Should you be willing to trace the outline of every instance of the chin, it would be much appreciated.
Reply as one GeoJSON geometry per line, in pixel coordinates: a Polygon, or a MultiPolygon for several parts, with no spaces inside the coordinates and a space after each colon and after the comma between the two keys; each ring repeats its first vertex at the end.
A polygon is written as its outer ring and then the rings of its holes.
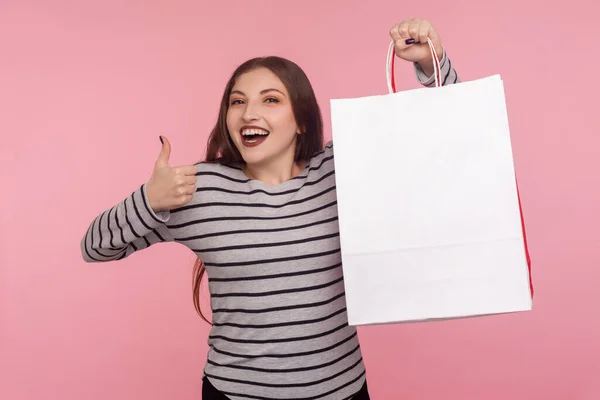
{"type": "Polygon", "coordinates": [[[267,158],[265,154],[250,153],[250,154],[242,152],[241,154],[244,161],[247,165],[258,165],[262,164],[266,162],[267,158]]]}

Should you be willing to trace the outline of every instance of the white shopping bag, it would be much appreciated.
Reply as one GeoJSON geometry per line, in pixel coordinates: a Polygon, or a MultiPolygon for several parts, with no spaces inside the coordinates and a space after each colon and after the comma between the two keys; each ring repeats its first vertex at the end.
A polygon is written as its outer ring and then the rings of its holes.
{"type": "MultiPolygon", "coordinates": [[[[355,325],[431,320],[523,311],[532,309],[533,288],[530,278],[530,266],[513,162],[508,120],[502,80],[497,76],[440,87],[439,65],[435,63],[436,87],[393,93],[393,42],[387,55],[388,84],[391,94],[360,98],[331,100],[331,109],[342,258],[349,323],[355,325]]],[[[433,45],[429,42],[433,57],[437,61],[433,45]]]]}

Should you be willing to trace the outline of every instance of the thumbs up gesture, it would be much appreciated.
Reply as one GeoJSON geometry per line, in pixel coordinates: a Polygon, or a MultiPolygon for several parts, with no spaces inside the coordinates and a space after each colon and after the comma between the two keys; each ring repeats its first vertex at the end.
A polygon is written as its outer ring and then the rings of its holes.
{"type": "Polygon", "coordinates": [[[146,185],[146,191],[150,205],[154,212],[173,209],[181,206],[191,201],[196,190],[196,167],[192,165],[173,167],[169,166],[169,159],[171,151],[171,147],[170,143],[166,138],[161,136],[162,148],[159,156],[155,164],[151,177],[146,185]]]}

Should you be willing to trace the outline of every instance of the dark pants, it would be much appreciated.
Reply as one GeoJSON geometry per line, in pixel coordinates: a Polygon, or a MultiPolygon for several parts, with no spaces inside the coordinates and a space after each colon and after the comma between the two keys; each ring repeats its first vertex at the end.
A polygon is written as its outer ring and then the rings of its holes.
{"type": "MultiPolygon", "coordinates": [[[[229,400],[226,396],[220,392],[210,383],[205,376],[203,380],[202,391],[202,400],[229,400]]],[[[366,381],[365,383],[352,399],[353,400],[370,400],[367,387],[366,381]]]]}

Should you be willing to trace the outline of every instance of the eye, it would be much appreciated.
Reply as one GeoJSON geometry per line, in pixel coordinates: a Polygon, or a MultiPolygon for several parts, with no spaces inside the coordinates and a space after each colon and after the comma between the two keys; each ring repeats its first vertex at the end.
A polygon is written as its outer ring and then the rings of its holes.
{"type": "Polygon", "coordinates": [[[231,100],[230,104],[233,105],[242,104],[243,102],[243,100],[237,99],[233,100],[231,100]]]}
{"type": "Polygon", "coordinates": [[[272,103],[278,103],[280,102],[279,99],[278,99],[274,97],[270,97],[264,100],[267,102],[272,103]]]}

